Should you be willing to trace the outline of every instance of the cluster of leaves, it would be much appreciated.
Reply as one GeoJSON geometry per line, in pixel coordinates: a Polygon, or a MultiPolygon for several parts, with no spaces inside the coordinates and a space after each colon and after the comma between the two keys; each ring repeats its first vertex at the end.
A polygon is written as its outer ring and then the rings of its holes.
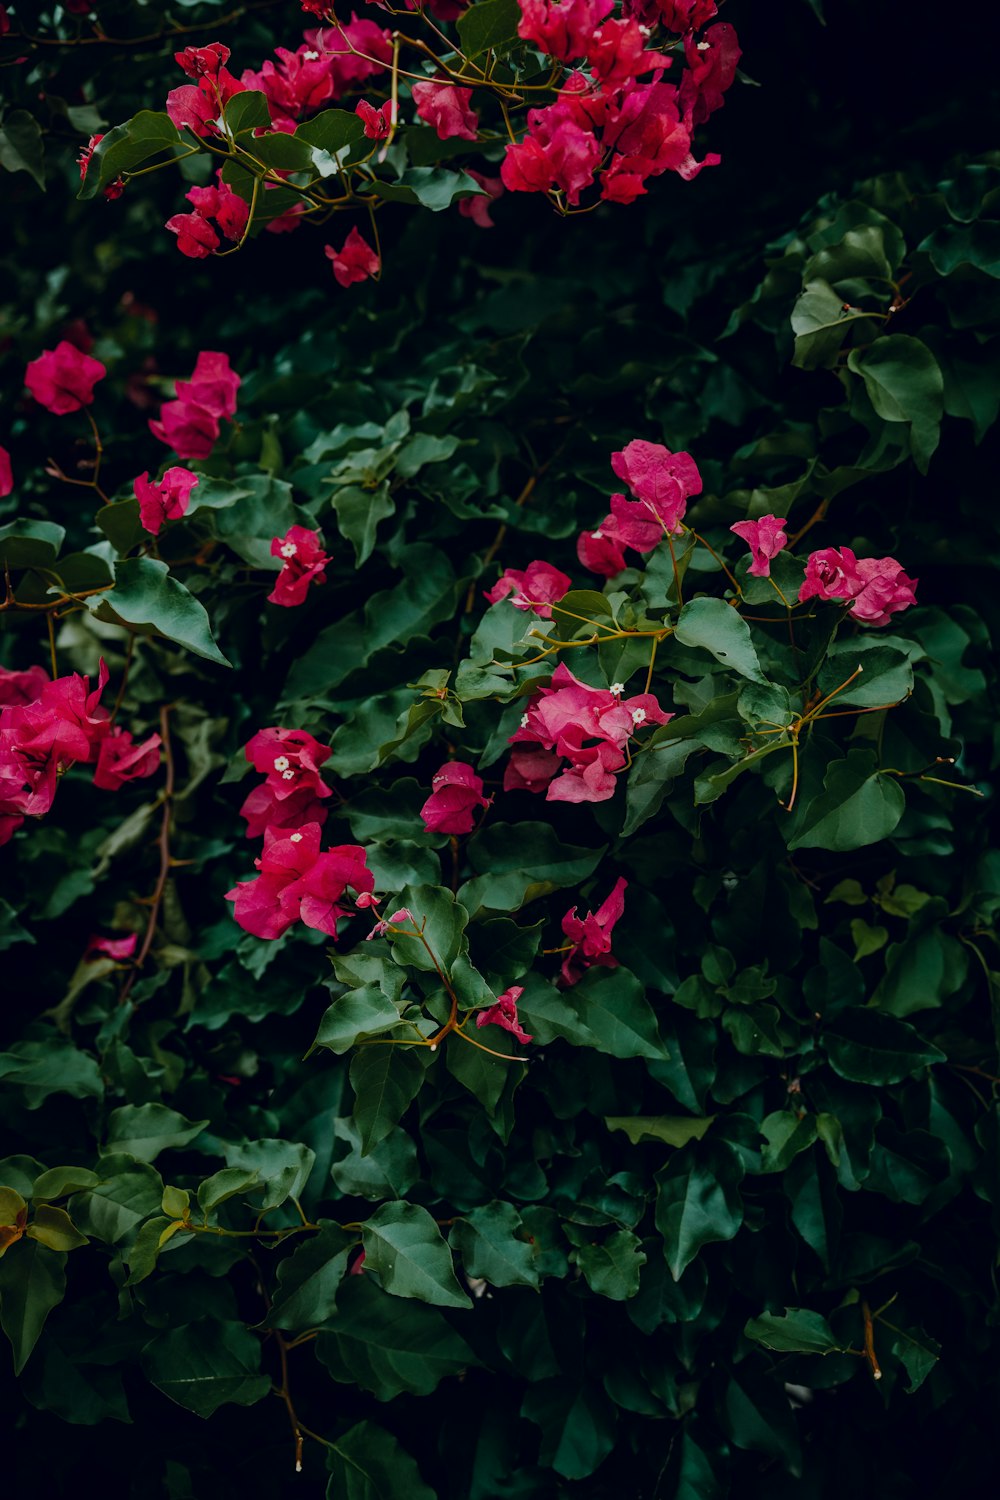
{"type": "MultiPolygon", "coordinates": [[[[982,1456],[973,1432],[995,1397],[997,1051],[991,923],[1000,900],[1000,865],[969,787],[988,787],[996,713],[990,664],[995,536],[987,495],[997,428],[996,162],[980,159],[924,179],[916,169],[844,185],[787,232],[787,202],[749,266],[745,243],[709,259],[704,221],[655,274],[659,225],[625,273],[613,230],[584,219],[589,256],[545,245],[454,269],[452,286],[384,287],[333,322],[313,292],[287,290],[248,320],[205,283],[205,323],[178,330],[113,299],[84,306],[62,277],[27,284],[36,311],[2,373],[15,398],[26,358],[86,311],[111,374],[99,399],[107,509],[43,471],[87,475],[71,424],[23,403],[9,437],[20,484],[1,537],[20,603],[58,602],[58,664],[91,672],[104,653],[131,728],[155,729],[167,704],[172,771],[96,803],[85,768],[66,773],[52,814],[7,845],[3,945],[20,978],[3,1023],[0,1316],[13,1350],[19,1420],[36,1442],[66,1420],[102,1454],[115,1419],[117,1463],[169,1496],[284,1482],[304,1441],[305,1484],[335,1496],[721,1496],[750,1489],[819,1496],[870,1471],[881,1490],[920,1478],[923,1442],[903,1451],[902,1432],[982,1456]],[[240,932],[222,898],[256,853],[237,816],[250,734],[271,723],[306,728],[331,746],[335,793],[324,841],[364,844],[380,890],[415,912],[463,1010],[520,983],[529,1063],[492,1057],[449,1036],[439,1048],[380,1045],[407,1012],[443,1024],[450,998],[424,948],[408,934],[366,942],[371,916],[351,920],[332,952],[302,927],[269,944],[240,932]],[[674,714],[604,803],[573,808],[498,787],[510,737],[532,692],[563,653],[583,679],[653,687],[674,714]],[[728,526],[769,512],[821,544],[898,557],[920,580],[920,604],[880,631],[842,625],[834,604],[788,617],[769,582],[747,578],[728,526]],[[188,513],[145,555],[130,479],[159,459],[140,413],[200,347],[224,347],[242,376],[238,425],[200,470],[188,513]],[[707,483],[685,518],[713,552],[686,536],[598,590],[575,559],[575,536],[607,511],[608,454],[636,435],[695,453],[707,483]],[[496,799],[483,827],[458,846],[423,829],[418,810],[448,752],[477,763],[496,799]],[[620,875],[630,882],[613,946],[621,966],[555,989],[563,912],[597,906],[620,875]],[[335,560],[299,610],[267,606],[271,537],[319,522],[335,560]],[[576,585],[551,623],[481,597],[499,571],[539,556],[566,570],[576,585]],[[81,954],[96,931],[154,935],[142,968],[81,954]],[[807,723],[810,707],[863,664],[865,672],[837,695],[845,717],[807,723]]],[[[8,667],[45,660],[48,644],[34,611],[4,613],[8,667]]],[[[446,239],[418,216],[399,261],[433,265],[446,239]]],[[[136,238],[99,255],[131,275],[144,247],[136,238]]],[[[797,565],[779,560],[774,580],[791,599],[797,565]]]]}

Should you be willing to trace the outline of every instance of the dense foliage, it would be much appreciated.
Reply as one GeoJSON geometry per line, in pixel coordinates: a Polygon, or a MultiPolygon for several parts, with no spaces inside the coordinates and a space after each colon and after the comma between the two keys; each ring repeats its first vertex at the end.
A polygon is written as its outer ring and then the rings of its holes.
{"type": "MultiPolygon", "coordinates": [[[[767,17],[729,6],[746,58],[721,114],[686,114],[721,164],[692,183],[591,160],[592,189],[615,201],[576,218],[564,183],[530,196],[505,164],[537,127],[509,95],[538,76],[549,93],[583,56],[609,115],[654,83],[634,72],[606,102],[602,51],[526,34],[508,0],[366,18],[390,37],[379,73],[322,86],[288,119],[261,61],[324,18],[289,5],[19,4],[3,37],[0,161],[12,241],[3,295],[0,545],[3,562],[0,770],[5,996],[0,1074],[0,1320],[12,1351],[0,1381],[19,1438],[6,1475],[63,1493],[86,1464],[120,1494],[494,1498],[882,1494],[972,1480],[989,1465],[997,1347],[997,853],[988,840],[996,713],[993,479],[1000,403],[1000,161],[983,129],[995,100],[973,57],[963,99],[926,99],[917,26],[894,42],[894,80],[843,119],[843,60],[875,22],[848,0],[767,17]],[[393,56],[431,20],[457,92],[478,57],[487,126],[452,135],[398,118],[393,56]],[[233,92],[216,138],[158,111],[180,81],[174,52],[218,39],[268,84],[233,92]],[[292,192],[324,223],[330,181],[379,238],[377,285],[327,266],[314,233],[257,233],[292,192]],[[162,227],[178,210],[180,171],[202,224],[162,227]],[[386,128],[364,136],[360,97],[386,128]],[[640,201],[606,185],[640,175],[640,201]]],[[[632,14],[662,24],[679,114],[714,6],[661,0],[632,14]]]]}

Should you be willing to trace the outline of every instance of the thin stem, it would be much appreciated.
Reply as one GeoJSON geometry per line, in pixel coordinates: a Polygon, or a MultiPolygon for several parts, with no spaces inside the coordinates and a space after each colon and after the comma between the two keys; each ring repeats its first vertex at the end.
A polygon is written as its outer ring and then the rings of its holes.
{"type": "Polygon", "coordinates": [[[655,635],[652,641],[650,658],[645,682],[644,693],[650,694],[655,662],[659,643],[659,637],[655,635]]]}
{"type": "Polygon", "coordinates": [[[160,726],[166,771],[162,808],[161,826],[158,842],[160,854],[160,867],[150,906],[146,929],[142,943],[119,999],[119,1004],[124,1005],[128,1000],[135,981],[147,958],[156,934],[159,916],[171,867],[170,838],[175,777],[175,768],[169,724],[170,705],[163,705],[160,711],[160,726]]]}
{"type": "Polygon", "coordinates": [[[58,672],[56,648],[54,622],[53,615],[51,611],[46,614],[46,621],[48,632],[53,680],[58,676],[58,672]]]}
{"type": "Polygon", "coordinates": [[[864,1324],[864,1352],[870,1366],[873,1379],[879,1381],[882,1377],[882,1372],[877,1359],[874,1347],[873,1322],[871,1311],[867,1300],[863,1300],[861,1305],[864,1324]]]}

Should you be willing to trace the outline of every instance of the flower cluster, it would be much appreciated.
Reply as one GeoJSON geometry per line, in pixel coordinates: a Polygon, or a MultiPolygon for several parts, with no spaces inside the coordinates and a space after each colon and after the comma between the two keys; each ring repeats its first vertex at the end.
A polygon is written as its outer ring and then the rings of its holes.
{"type": "Polygon", "coordinates": [[[664,712],[653,694],[647,692],[625,699],[623,684],[613,684],[610,689],[596,689],[578,680],[563,662],[553,672],[550,686],[539,689],[522,718],[520,726],[510,740],[515,745],[506,768],[503,785],[505,790],[521,789],[537,793],[544,791],[548,800],[578,803],[607,801],[615,792],[616,774],[629,763],[628,743],[642,725],[665,725],[673,715],[664,712]]]}
{"type": "Polygon", "coordinates": [[[331,757],[332,749],[321,744],[304,730],[288,730],[272,726],[257,732],[245,747],[246,760],[267,779],[249,794],[239,812],[247,822],[247,838],[261,837],[267,829],[295,829],[306,823],[323,824],[328,813],[322,802],[331,796],[332,790],[321,778],[320,767],[331,757]]]}
{"type": "Polygon", "coordinates": [[[686,512],[687,500],[701,492],[702,480],[694,460],[685,452],[674,453],[664,445],[636,439],[610,457],[613,471],[628,487],[633,498],[617,493],[611,496],[609,513],[595,530],[581,532],[577,545],[577,554],[582,564],[590,570],[609,578],[616,576],[626,566],[625,547],[644,553],[652,551],[664,537],[677,533],[686,512]]]}
{"type": "Polygon", "coordinates": [[[175,215],[166,221],[166,228],[178,236],[178,249],[190,258],[204,258],[218,251],[220,244],[220,233],[233,242],[240,241],[248,225],[249,204],[226,184],[220,168],[217,174],[218,186],[192,187],[185,196],[193,207],[193,212],[175,215]]]}
{"type": "Polygon", "coordinates": [[[321,538],[318,532],[294,524],[283,537],[275,537],[271,544],[271,555],[281,559],[282,566],[272,591],[267,597],[269,602],[286,607],[294,607],[304,603],[310,584],[320,584],[326,581],[325,566],[332,558],[324,552],[321,538]]]}
{"type": "Polygon", "coordinates": [[[154,436],[169,446],[183,459],[203,459],[209,456],[220,434],[220,419],[233,419],[236,409],[236,394],[242,379],[231,368],[227,354],[204,350],[199,355],[190,381],[176,381],[175,399],[163,404],[158,420],[150,420],[149,426],[154,436]]]}
{"type": "Polygon", "coordinates": [[[157,535],[166,521],[181,518],[188,509],[192,489],[199,483],[199,477],[190,470],[180,466],[175,466],[166,470],[159,483],[150,482],[148,470],[134,480],[134,493],[139,505],[141,525],[152,535],[157,535]]]}
{"type": "Polygon", "coordinates": [[[96,688],[91,689],[89,678],[75,674],[51,680],[41,666],[15,673],[0,667],[0,845],[7,843],[26,818],[43,816],[51,808],[60,774],[76,763],[96,763],[94,784],[115,791],[128,781],[155,773],[159,762],[160,737],[154,734],[137,746],[128,732],[113,728],[110,714],[99,702],[110,676],[102,659],[96,688]]]}
{"type": "Polygon", "coordinates": [[[336,938],[337,922],[351,913],[342,904],[349,890],[370,895],[374,887],[374,878],[366,863],[366,851],[358,845],[343,845],[320,851],[321,830],[318,822],[307,822],[292,832],[277,828],[265,828],[263,854],[254,862],[260,874],[254,879],[238,883],[225,897],[234,903],[234,916],[241,927],[260,938],[277,939],[297,921],[336,938]]]}
{"type": "Polygon", "coordinates": [[[335,279],[342,288],[378,275],[380,269],[380,259],[355,226],[351,228],[342,247],[338,250],[331,245],[325,245],[325,254],[332,264],[332,270],[335,279]]]}
{"type": "Polygon", "coordinates": [[[478,1013],[476,1017],[477,1028],[489,1025],[497,1025],[510,1033],[523,1045],[532,1042],[532,1036],[525,1032],[519,1021],[517,1010],[517,1003],[523,993],[523,986],[511,986],[498,997],[496,1002],[478,1013]]]}
{"type": "Polygon", "coordinates": [[[552,606],[564,597],[571,587],[571,578],[545,561],[534,560],[523,570],[512,568],[505,569],[499,580],[484,596],[492,605],[507,597],[514,607],[521,610],[531,610],[540,617],[548,619],[552,617],[552,606]]]}
{"type": "Polygon", "coordinates": [[[390,33],[371,21],[358,18],[355,12],[348,22],[307,31],[302,44],[295,51],[282,47],[275,50],[276,63],[266,59],[258,70],[245,69],[241,76],[242,88],[260,91],[266,95],[273,128],[294,134],[296,124],[303,116],[339,99],[352,88],[383,71],[391,64],[392,44],[390,33]]]}
{"type": "Polygon", "coordinates": [[[770,577],[770,564],[776,555],[787,546],[788,538],[783,529],[786,520],[769,513],[758,520],[749,520],[733,524],[729,530],[747,543],[751,550],[751,562],[748,569],[750,575],[756,577],[770,577]]]}
{"type": "Polygon", "coordinates": [[[575,906],[562,918],[562,929],[571,944],[561,965],[561,982],[564,987],[570,987],[579,981],[588,968],[595,966],[613,968],[618,966],[618,961],[611,952],[613,928],[624,912],[624,895],[628,882],[620,877],[609,895],[595,913],[589,912],[580,920],[575,906]]]}
{"type": "Polygon", "coordinates": [[[230,57],[230,49],[216,42],[202,47],[188,47],[175,54],[175,60],[185,74],[196,82],[170,90],[167,96],[165,108],[170,119],[177,129],[189,128],[197,137],[206,138],[217,134],[217,121],[230,99],[245,88],[225,67],[230,57]]]}
{"type": "Polygon", "coordinates": [[[93,403],[95,384],[106,376],[106,368],[102,362],[81,351],[75,344],[62,339],[53,350],[47,350],[26,366],[25,383],[34,399],[55,415],[71,414],[93,403]]]}
{"type": "Polygon", "coordinates": [[[521,0],[519,34],[561,62],[585,60],[590,73],[579,70],[569,73],[554,104],[529,111],[525,138],[508,146],[500,174],[510,191],[544,192],[577,207],[583,192],[599,182],[602,199],[627,204],[646,192],[646,180],[671,170],[690,181],[707,165],[717,165],[720,159],[714,152],[697,162],[692,153],[693,130],[723,104],[725,92],[734,80],[740,51],[732,26],[721,24],[710,27],[699,43],[689,30],[682,43],[687,67],[678,85],[662,82],[673,59],[644,45],[650,29],[633,16],[605,20],[612,8],[610,0],[521,0]]]}
{"type": "Polygon", "coordinates": [[[454,761],[445,763],[432,778],[433,791],[421,808],[420,815],[427,832],[460,835],[470,833],[474,825],[474,815],[477,809],[488,807],[492,799],[483,796],[483,783],[470,764],[454,761]]]}
{"type": "Polygon", "coordinates": [[[896,560],[888,557],[879,559],[858,559],[849,547],[823,549],[811,554],[807,560],[805,578],[798,595],[800,603],[809,599],[850,601],[849,615],[863,623],[874,626],[886,625],[893,614],[915,603],[917,579],[910,578],[896,560]]]}

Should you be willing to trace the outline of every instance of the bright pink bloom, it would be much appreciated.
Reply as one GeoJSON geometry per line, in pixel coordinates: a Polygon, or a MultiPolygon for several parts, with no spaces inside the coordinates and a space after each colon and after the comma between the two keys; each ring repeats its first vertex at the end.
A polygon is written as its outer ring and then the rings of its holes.
{"type": "Polygon", "coordinates": [[[263,854],[255,862],[260,874],[257,879],[239,883],[225,897],[235,903],[235,917],[240,926],[257,936],[270,939],[280,937],[297,919],[335,938],[338,921],[350,912],[340,904],[350,888],[357,892],[372,892],[375,879],[366,865],[366,850],[356,845],[337,846],[320,853],[320,825],[311,822],[289,834],[269,830],[265,832],[263,854]]]}
{"type": "Polygon", "coordinates": [[[0,666],[0,706],[12,706],[25,705],[37,700],[46,684],[50,681],[49,675],[41,665],[34,665],[23,671],[9,670],[0,666]]]}
{"type": "Polygon", "coordinates": [[[693,180],[704,167],[718,164],[721,158],[713,152],[697,163],[691,152],[691,124],[678,88],[655,80],[646,84],[630,86],[622,95],[620,104],[608,118],[601,144],[616,151],[605,175],[611,187],[609,193],[620,201],[630,201],[622,189],[626,179],[635,176],[644,179],[674,170],[685,180],[693,180]]]}
{"type": "Polygon", "coordinates": [[[177,246],[181,253],[191,258],[206,258],[217,250],[221,242],[208,220],[196,213],[174,215],[166,221],[164,227],[177,236],[177,246]]]}
{"type": "Polygon", "coordinates": [[[332,263],[334,277],[341,286],[346,287],[376,274],[380,268],[380,259],[355,226],[350,231],[342,248],[338,251],[330,245],[325,246],[325,254],[332,263]]]}
{"type": "Polygon", "coordinates": [[[237,392],[242,382],[240,376],[232,370],[227,354],[215,351],[202,351],[198,356],[193,374],[187,382],[180,381],[176,382],[176,395],[182,401],[190,405],[196,405],[216,417],[231,419],[235,414],[237,403],[237,392]]]}
{"type": "Polygon", "coordinates": [[[668,31],[676,35],[699,29],[717,14],[716,0],[626,0],[625,11],[643,24],[650,26],[661,24],[668,31]]]}
{"type": "Polygon", "coordinates": [[[758,520],[749,520],[733,524],[729,529],[749,545],[752,555],[752,561],[748,570],[750,575],[758,577],[769,577],[771,561],[787,545],[788,537],[782,529],[786,520],[769,513],[758,520]]]}
{"type": "Polygon", "coordinates": [[[200,139],[215,133],[215,122],[221,111],[209,94],[196,85],[183,85],[169,91],[166,97],[165,110],[171,121],[178,130],[189,129],[200,139]]]}
{"type": "Polygon", "coordinates": [[[174,54],[175,61],[188,77],[197,80],[202,78],[217,79],[221,71],[230,58],[230,49],[222,44],[216,42],[200,47],[189,46],[174,54]]]}
{"type": "Polygon", "coordinates": [[[547,108],[528,111],[528,134],[521,142],[508,144],[501,168],[503,185],[510,191],[547,192],[557,189],[565,193],[567,201],[571,206],[577,205],[582,191],[593,183],[595,170],[602,156],[602,146],[592,133],[570,117],[569,106],[563,100],[547,108]]]}
{"type": "Polygon", "coordinates": [[[612,496],[611,507],[619,538],[627,545],[641,551],[651,551],[666,533],[676,532],[686,511],[687,498],[701,492],[702,481],[695,463],[686,452],[673,453],[663,445],[634,439],[625,449],[612,455],[611,462],[615,474],[627,484],[635,497],[635,503],[620,495],[612,496]]]}
{"type": "Polygon", "coordinates": [[[309,49],[317,52],[323,57],[331,79],[333,99],[339,99],[348,91],[387,69],[392,61],[392,42],[390,32],[367,19],[359,20],[355,12],[348,22],[305,32],[305,43],[309,49]]]}
{"type": "Polygon", "coordinates": [[[99,744],[111,731],[110,714],[100,704],[100,698],[109,679],[107,667],[101,659],[97,688],[91,691],[89,677],[72,674],[46,683],[37,699],[27,706],[5,712],[16,716],[16,734],[18,749],[33,756],[52,755],[60,767],[96,759],[99,744]]]}
{"type": "Polygon", "coordinates": [[[891,558],[857,560],[857,571],[863,586],[851,605],[849,614],[863,623],[874,626],[881,626],[889,623],[891,615],[916,603],[915,589],[919,580],[908,577],[898,562],[891,558]]]}
{"type": "Polygon", "coordinates": [[[535,43],[541,51],[552,57],[565,62],[584,56],[594,31],[613,8],[613,0],[519,0],[522,15],[518,27],[518,35],[524,40],[535,43]]]}
{"type": "Polygon", "coordinates": [[[558,603],[571,588],[571,579],[546,561],[534,560],[523,570],[507,568],[494,586],[484,594],[492,605],[509,596],[514,607],[523,610],[531,610],[543,618],[552,618],[552,604],[558,603]]]}
{"type": "Polygon", "coordinates": [[[614,577],[623,570],[627,563],[624,554],[625,542],[619,531],[617,520],[613,515],[608,515],[594,531],[581,531],[577,543],[577,555],[583,565],[590,570],[608,578],[614,577]]]}
{"type": "Polygon", "coordinates": [[[475,811],[481,807],[488,807],[492,799],[483,796],[483,781],[469,764],[452,761],[444,764],[432,779],[433,790],[419,812],[427,832],[455,835],[468,834],[473,828],[475,811]]]}
{"type": "Polygon", "coordinates": [[[722,107],[725,93],[734,81],[741,53],[735,30],[730,24],[721,23],[708,28],[701,42],[695,42],[693,36],[685,37],[684,48],[688,67],[681,80],[680,95],[685,114],[697,125],[705,122],[713,112],[722,107]]]}
{"type": "Polygon", "coordinates": [[[249,794],[239,812],[248,822],[247,837],[260,837],[267,828],[296,828],[307,822],[324,823],[328,814],[321,800],[329,797],[333,789],[322,780],[319,769],[332,753],[331,747],[322,745],[304,730],[288,730],[274,727],[258,731],[245,747],[245,757],[259,773],[266,775],[266,781],[249,794]]]}
{"type": "Polygon", "coordinates": [[[115,791],[128,782],[155,774],[159,766],[161,738],[156,732],[139,744],[135,744],[129,731],[116,729],[100,743],[97,765],[93,779],[94,785],[102,789],[115,791]]]}
{"type": "MultiPolygon", "coordinates": [[[[403,907],[385,919],[378,920],[368,934],[365,941],[384,935],[391,925],[399,925],[407,921],[415,925],[412,913],[403,907]]],[[[356,899],[355,905],[360,908],[369,903],[364,903],[363,894],[356,899]]]]}
{"type": "Polygon", "coordinates": [[[151,420],[149,426],[154,435],[173,448],[180,458],[201,459],[210,455],[220,432],[219,418],[232,418],[236,409],[236,394],[242,379],[231,369],[227,355],[214,351],[204,351],[199,354],[190,382],[176,382],[176,400],[163,404],[159,421],[151,420]]]}
{"type": "Polygon", "coordinates": [[[504,775],[504,789],[546,790],[546,799],[577,803],[608,800],[615,792],[617,773],[626,765],[628,740],[644,725],[664,725],[673,715],[663,712],[653,694],[645,693],[624,699],[621,684],[612,689],[595,689],[578,680],[563,662],[554,671],[550,686],[541,689],[531,701],[511,742],[516,746],[504,775]]]}
{"type": "Polygon", "coordinates": [[[466,173],[482,187],[488,196],[479,195],[458,199],[458,210],[461,215],[472,219],[475,224],[482,228],[495,227],[490,211],[493,202],[502,195],[504,188],[502,178],[486,176],[472,169],[466,168],[466,173]]]}
{"type": "Polygon", "coordinates": [[[165,521],[182,518],[189,506],[191,490],[200,482],[198,476],[186,468],[176,466],[167,470],[159,483],[150,483],[147,471],[134,480],[134,493],[139,502],[141,524],[145,530],[154,535],[158,534],[165,521]]]}
{"type": "Polygon", "coordinates": [[[199,406],[176,400],[163,404],[159,420],[149,420],[149,426],[154,435],[170,447],[183,459],[204,459],[210,455],[220,432],[219,422],[212,414],[199,406]]]}
{"type": "Polygon", "coordinates": [[[472,90],[451,85],[447,83],[429,80],[412,84],[411,91],[418,117],[434,127],[440,139],[458,138],[476,140],[478,135],[478,118],[471,106],[472,90]]]}
{"type": "Polygon", "coordinates": [[[845,547],[841,549],[830,548],[822,549],[810,554],[806,562],[805,577],[798,596],[799,602],[803,602],[815,596],[821,600],[845,600],[855,598],[863,586],[858,570],[858,563],[855,555],[850,548],[845,547]]]}
{"type": "Polygon", "coordinates": [[[10,454],[4,447],[0,445],[0,499],[11,494],[14,486],[10,454]]]}
{"type": "Polygon", "coordinates": [[[88,941],[83,957],[83,962],[91,962],[102,956],[110,958],[117,962],[123,962],[134,955],[138,941],[138,934],[132,933],[125,937],[116,939],[93,934],[88,941]]]}
{"type": "Polygon", "coordinates": [[[194,213],[173,215],[166,223],[165,228],[178,235],[178,247],[182,253],[194,258],[203,258],[218,249],[220,242],[212,221],[226,238],[234,242],[241,238],[247,226],[249,215],[249,204],[222,180],[221,169],[218,173],[218,186],[192,187],[186,195],[194,208],[194,213]]]}
{"type": "Polygon", "coordinates": [[[271,545],[271,556],[282,558],[282,565],[273,590],[267,597],[269,602],[288,607],[301,605],[304,601],[310,584],[326,582],[325,566],[332,559],[323,550],[320,533],[297,525],[291,527],[283,538],[275,537],[271,545]]]}
{"type": "Polygon", "coordinates": [[[523,986],[511,986],[501,994],[493,1005],[479,1012],[476,1018],[477,1028],[492,1024],[497,1025],[514,1035],[518,1042],[525,1044],[532,1042],[532,1036],[525,1032],[519,1021],[517,1013],[517,1003],[523,993],[523,986]]]}
{"type": "Polygon", "coordinates": [[[586,39],[586,55],[593,77],[605,93],[611,93],[624,87],[641,74],[654,69],[663,70],[671,65],[672,60],[658,52],[645,50],[646,33],[634,18],[609,19],[586,39]]]}
{"type": "Polygon", "coordinates": [[[362,121],[365,136],[370,139],[384,139],[389,136],[391,128],[392,103],[390,99],[376,109],[369,101],[361,99],[356,106],[355,112],[362,121]]]}
{"type": "Polygon", "coordinates": [[[304,114],[314,112],[333,96],[334,85],[329,59],[318,49],[304,42],[295,52],[281,46],[276,49],[277,64],[266,59],[258,73],[248,69],[241,75],[244,87],[260,90],[267,97],[273,126],[293,133],[296,121],[304,114]]]}
{"type": "Polygon", "coordinates": [[[620,877],[608,897],[595,913],[588,912],[582,920],[577,916],[577,907],[572,908],[562,919],[562,930],[574,946],[567,954],[561,966],[561,981],[564,988],[576,984],[587,969],[594,965],[611,968],[618,967],[618,961],[611,952],[613,928],[624,912],[624,895],[628,882],[620,877]]]}
{"type": "Polygon", "coordinates": [[[27,365],[25,384],[36,400],[54,414],[61,415],[75,412],[92,403],[94,398],[94,385],[106,375],[106,368],[100,361],[81,352],[73,344],[64,340],[59,342],[54,350],[48,350],[27,365]]]}

